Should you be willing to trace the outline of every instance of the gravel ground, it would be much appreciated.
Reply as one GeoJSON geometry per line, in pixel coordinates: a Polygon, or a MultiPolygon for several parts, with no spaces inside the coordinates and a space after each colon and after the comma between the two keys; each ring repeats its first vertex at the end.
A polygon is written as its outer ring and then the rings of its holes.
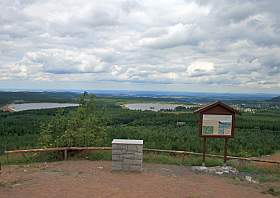
{"type": "Polygon", "coordinates": [[[0,198],[56,198],[105,197],[128,198],[135,197],[158,197],[179,198],[183,197],[196,198],[235,198],[250,197],[257,198],[266,197],[268,198],[274,196],[262,193],[264,190],[263,186],[258,184],[250,184],[221,176],[216,176],[204,174],[198,174],[192,171],[189,167],[170,165],[148,164],[144,164],[144,172],[140,173],[111,172],[111,162],[107,161],[89,161],[84,160],[80,161],[67,161],[48,163],[37,163],[29,165],[17,165],[3,166],[2,174],[0,177],[0,198]]]}

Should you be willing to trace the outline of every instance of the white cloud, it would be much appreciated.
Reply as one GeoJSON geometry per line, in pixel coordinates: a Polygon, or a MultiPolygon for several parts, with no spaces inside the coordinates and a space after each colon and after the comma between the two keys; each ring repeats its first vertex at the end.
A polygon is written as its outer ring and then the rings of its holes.
{"type": "Polygon", "coordinates": [[[37,52],[31,52],[27,53],[24,59],[34,64],[41,65],[44,72],[57,74],[78,73],[99,73],[104,72],[108,69],[106,64],[99,58],[94,55],[94,54],[79,50],[79,51],[64,50],[58,49],[50,49],[46,50],[42,50],[37,52]]]}
{"type": "Polygon", "coordinates": [[[163,35],[155,37],[147,38],[140,40],[140,45],[146,46],[154,48],[165,48],[174,47],[182,45],[193,45],[197,44],[202,37],[203,33],[200,29],[200,28],[192,24],[188,24],[184,25],[180,23],[173,26],[169,27],[165,30],[161,30],[165,33],[163,35]]]}
{"type": "Polygon", "coordinates": [[[0,2],[0,65],[0,81],[17,79],[41,81],[60,81],[72,83],[87,82],[125,82],[186,84],[203,85],[207,84],[224,85],[231,85],[251,88],[255,86],[274,90],[280,87],[279,83],[280,75],[280,3],[276,1],[219,1],[215,0],[207,1],[162,0],[158,1],[138,0],[112,0],[98,1],[84,0],[78,1],[74,0],[18,1],[4,1],[0,2]]]}
{"type": "Polygon", "coordinates": [[[215,73],[215,68],[213,63],[211,62],[205,62],[198,61],[191,63],[191,64],[187,69],[187,74],[192,77],[196,77],[197,75],[197,77],[206,75],[210,75],[214,73],[215,73]]]}

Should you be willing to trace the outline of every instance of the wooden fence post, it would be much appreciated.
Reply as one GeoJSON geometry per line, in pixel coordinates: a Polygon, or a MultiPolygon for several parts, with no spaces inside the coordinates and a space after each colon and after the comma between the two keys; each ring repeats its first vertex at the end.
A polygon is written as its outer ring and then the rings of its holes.
{"type": "Polygon", "coordinates": [[[181,162],[183,166],[185,158],[185,154],[182,154],[182,162],[181,162]]]}
{"type": "Polygon", "coordinates": [[[6,153],[6,159],[8,165],[9,162],[9,153],[6,153]]]}
{"type": "Polygon", "coordinates": [[[203,159],[202,166],[203,166],[207,165],[205,164],[206,152],[207,148],[206,147],[206,137],[204,137],[203,140],[203,159]]]}
{"type": "Polygon", "coordinates": [[[228,142],[228,138],[225,138],[224,152],[224,166],[226,166],[227,156],[227,152],[228,142]]]}
{"type": "Polygon", "coordinates": [[[68,155],[67,157],[68,152],[67,154],[67,148],[65,148],[64,151],[64,160],[67,160],[68,155]]]}

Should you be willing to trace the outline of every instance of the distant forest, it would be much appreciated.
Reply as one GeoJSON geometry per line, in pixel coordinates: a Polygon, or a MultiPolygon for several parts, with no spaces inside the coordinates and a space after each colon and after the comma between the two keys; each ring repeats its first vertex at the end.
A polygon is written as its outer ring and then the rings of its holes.
{"type": "Polygon", "coordinates": [[[74,102],[77,98],[79,95],[78,93],[68,92],[21,92],[23,91],[17,92],[6,92],[0,91],[0,106],[8,103],[15,102],[19,103],[24,102],[74,102]]]}
{"type": "Polygon", "coordinates": [[[280,96],[276,97],[275,97],[270,100],[272,102],[279,102],[280,104],[280,96]]]}

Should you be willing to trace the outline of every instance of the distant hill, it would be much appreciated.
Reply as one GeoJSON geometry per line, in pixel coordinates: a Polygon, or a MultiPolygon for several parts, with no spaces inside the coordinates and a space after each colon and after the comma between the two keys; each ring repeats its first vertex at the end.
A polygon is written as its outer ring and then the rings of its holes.
{"type": "Polygon", "coordinates": [[[275,97],[270,100],[270,101],[275,102],[280,102],[280,96],[276,97],[275,97]]]}
{"type": "Polygon", "coordinates": [[[33,102],[74,102],[79,95],[78,93],[68,92],[20,92],[22,91],[16,92],[8,92],[0,91],[0,105],[1,105],[9,103],[14,103],[33,102]]]}

